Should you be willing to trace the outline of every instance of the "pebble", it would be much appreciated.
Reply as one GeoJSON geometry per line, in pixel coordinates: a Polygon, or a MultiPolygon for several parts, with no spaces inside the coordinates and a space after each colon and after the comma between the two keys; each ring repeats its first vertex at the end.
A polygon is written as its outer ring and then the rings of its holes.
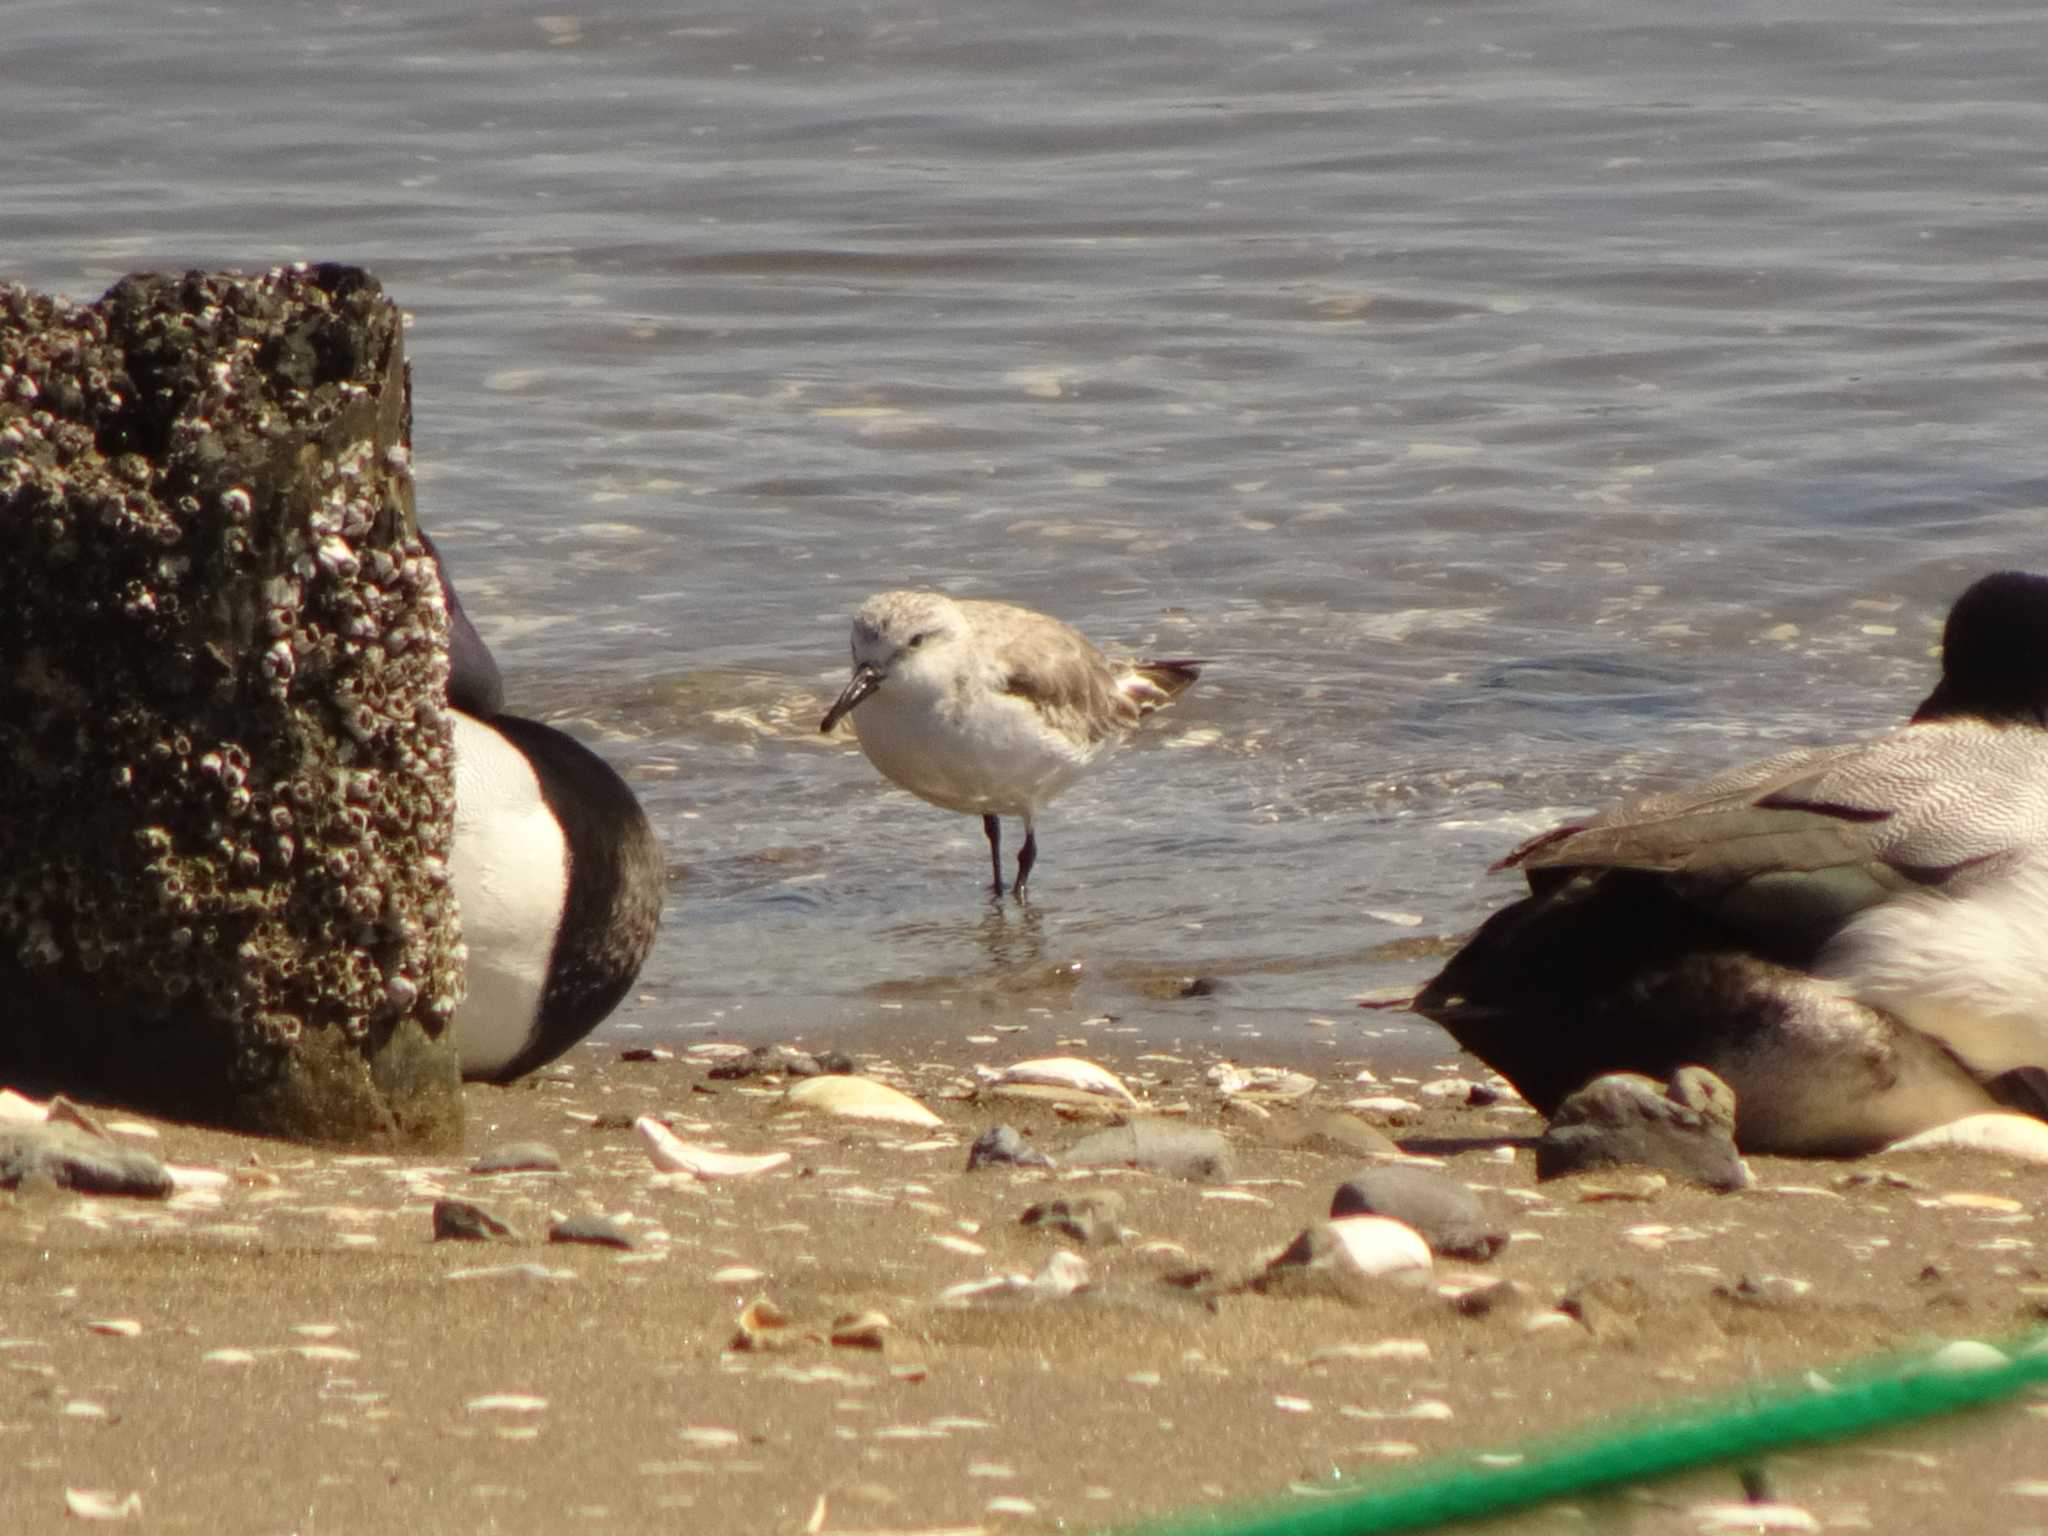
{"type": "Polygon", "coordinates": [[[470,1173],[485,1175],[518,1172],[537,1172],[558,1173],[562,1171],[560,1157],[550,1148],[538,1142],[508,1143],[486,1151],[470,1166],[470,1173]]]}
{"type": "Polygon", "coordinates": [[[1747,1187],[1753,1180],[1733,1141],[1733,1092],[1719,1078],[1699,1067],[1681,1068],[1665,1086],[1635,1073],[1616,1073],[1598,1078],[1562,1101],[1536,1146],[1536,1172],[1539,1180],[1616,1167],[1644,1167],[1668,1173],[1708,1188],[1725,1191],[1747,1187]]]}
{"type": "Polygon", "coordinates": [[[443,1198],[436,1201],[432,1209],[432,1228],[434,1240],[479,1241],[514,1238],[515,1234],[508,1225],[479,1204],[452,1198],[443,1198]]]}
{"type": "Polygon", "coordinates": [[[1119,1243],[1122,1239],[1123,1196],[1115,1191],[1098,1191],[1059,1197],[1027,1207],[1020,1219],[1021,1224],[1058,1233],[1086,1246],[1119,1243]]]}
{"type": "Polygon", "coordinates": [[[969,1172],[988,1166],[1005,1166],[1050,1168],[1055,1165],[1052,1158],[1029,1142],[1015,1129],[1005,1124],[998,1124],[983,1132],[970,1149],[967,1165],[969,1172]]]}
{"type": "Polygon", "coordinates": [[[1333,1219],[1376,1214],[1402,1222],[1420,1233],[1434,1252],[1477,1262],[1489,1261],[1507,1242],[1506,1232],[1488,1218],[1478,1195],[1464,1184],[1432,1169],[1394,1165],[1365,1169],[1337,1187],[1328,1212],[1333,1219]]]}
{"type": "Polygon", "coordinates": [[[174,1191],[173,1180],[161,1161],[146,1152],[105,1141],[69,1124],[49,1123],[0,1128],[0,1189],[47,1184],[83,1194],[163,1199],[174,1191]]]}
{"type": "Polygon", "coordinates": [[[715,1080],[739,1080],[767,1076],[803,1079],[823,1075],[850,1074],[856,1069],[853,1060],[842,1052],[832,1051],[816,1054],[785,1044],[758,1047],[717,1061],[707,1074],[715,1080]]]}
{"type": "Polygon", "coordinates": [[[1234,1162],[1228,1141],[1217,1131],[1149,1120],[1138,1120],[1091,1134],[1065,1151],[1060,1160],[1068,1168],[1129,1167],[1199,1182],[1228,1183],[1234,1174],[1234,1162]]]}

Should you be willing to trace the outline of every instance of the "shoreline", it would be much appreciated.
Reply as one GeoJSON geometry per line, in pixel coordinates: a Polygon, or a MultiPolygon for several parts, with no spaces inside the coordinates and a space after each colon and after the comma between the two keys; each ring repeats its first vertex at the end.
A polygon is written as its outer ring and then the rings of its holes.
{"type": "MultiPolygon", "coordinates": [[[[1535,1185],[1528,1143],[1541,1121],[1510,1099],[1475,1109],[1444,1074],[1354,1075],[1370,1055],[1344,1023],[1303,1098],[1221,1097],[1208,1076],[1229,1042],[1147,1046],[1031,1018],[1032,1028],[839,1039],[863,1071],[908,1088],[942,1123],[891,1127],[790,1109],[780,1081],[712,1079],[706,1050],[628,1062],[614,1033],[511,1089],[470,1085],[461,1155],[341,1154],[94,1110],[118,1140],[228,1178],[162,1203],[31,1191],[0,1194],[1,1524],[33,1531],[64,1517],[67,1489],[139,1495],[138,1530],[213,1531],[639,1529],[811,1533],[1108,1530],[1214,1507],[1272,1509],[1418,1465],[1949,1339],[2007,1339],[2048,1314],[2048,1271],[2033,1226],[2048,1174],[1957,1151],[1829,1162],[1752,1158],[1756,1188],[1720,1195],[1627,1175],[1535,1185]],[[1489,1262],[1438,1258],[1426,1282],[1248,1287],[1372,1156],[1378,1132],[1474,1188],[1509,1241],[1489,1262]],[[1116,1116],[1035,1096],[975,1100],[976,1069],[1059,1053],[1082,1054],[1120,1074],[1158,1123],[1220,1133],[1236,1166],[1227,1184],[1127,1171],[966,1167],[969,1145],[998,1122],[1057,1157],[1116,1116]],[[759,1174],[701,1182],[656,1171],[630,1121],[659,1113],[690,1143],[791,1160],[759,1174]],[[1099,1193],[1119,1196],[1120,1240],[1083,1242],[1019,1220],[1034,1203],[1099,1193]],[[494,1242],[433,1241],[433,1205],[445,1197],[481,1204],[517,1235],[494,1242]],[[1062,1249],[1086,1267],[1081,1290],[959,1293],[996,1275],[1038,1276],[1062,1249]],[[552,1222],[578,1213],[609,1216],[633,1249],[546,1242],[552,1222]],[[481,1154],[538,1141],[554,1151],[562,1172],[474,1173],[481,1154]]],[[[2048,1523],[2048,1402],[2029,1394],[2017,1404],[1848,1446],[1769,1459],[1769,1490],[1819,1530],[2022,1530],[2048,1523]]],[[[1743,1496],[1733,1471],[1721,1470],[1517,1516],[1514,1529],[1732,1530],[1703,1511],[1743,1496]]]]}

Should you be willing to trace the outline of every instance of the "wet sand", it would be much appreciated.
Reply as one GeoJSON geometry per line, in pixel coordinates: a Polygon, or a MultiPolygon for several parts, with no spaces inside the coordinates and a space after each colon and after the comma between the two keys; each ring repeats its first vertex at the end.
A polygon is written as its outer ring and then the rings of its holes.
{"type": "MultiPolygon", "coordinates": [[[[461,1155],[357,1157],[96,1112],[119,1139],[232,1178],[163,1203],[25,1190],[0,1198],[0,1529],[54,1529],[72,1489],[140,1499],[126,1529],[211,1532],[680,1530],[723,1533],[1096,1531],[1206,1506],[1283,1505],[1425,1463],[1886,1352],[1960,1338],[2009,1339],[2048,1310],[2035,1218],[2048,1174],[1954,1151],[1839,1163],[1752,1159],[1756,1188],[1721,1196],[1621,1175],[1535,1186],[1528,1142],[1540,1122],[1511,1101],[1476,1109],[1449,1077],[1485,1078],[1471,1062],[1360,1083],[1367,1052],[1325,1049],[1306,1099],[1254,1104],[1219,1097],[1200,1050],[1149,1051],[1038,1018],[1011,1033],[826,1041],[935,1109],[940,1128],[860,1124],[789,1109],[777,1080],[713,1081],[708,1053],[636,1062],[591,1044],[526,1084],[468,1090],[469,1133],[461,1155]],[[1381,1282],[1340,1296],[1245,1288],[1362,1165],[1373,1126],[1475,1187],[1511,1242],[1483,1265],[1439,1258],[1427,1285],[1381,1282]],[[1106,1122],[1100,1110],[975,1096],[976,1067],[1070,1053],[1120,1072],[1151,1112],[1224,1132],[1236,1160],[1228,1185],[1139,1173],[966,1168],[969,1144],[1002,1122],[1054,1156],[1106,1122]],[[708,1183],[655,1172],[631,1120],[661,1114],[688,1142],[793,1156],[775,1171],[708,1183]],[[1105,1187],[1123,1196],[1123,1240],[1085,1247],[1018,1220],[1032,1203],[1105,1187]],[[944,1300],[947,1289],[1001,1274],[1034,1275],[1063,1246],[1081,1253],[1090,1283],[1065,1298],[944,1300]],[[514,1230],[499,1242],[433,1241],[432,1209],[442,1196],[480,1203],[514,1230]],[[632,1250],[545,1241],[555,1218],[593,1211],[616,1218],[632,1250]],[[562,1172],[472,1173],[480,1153],[530,1141],[553,1149],[562,1172]],[[1473,1316],[1454,1296],[1496,1279],[1517,1282],[1520,1299],[1473,1316]],[[836,1319],[881,1313],[880,1348],[830,1341],[836,1319]],[[787,1321],[736,1349],[744,1312],[787,1321]],[[1409,1100],[1414,1111],[1344,1107],[1362,1098],[1409,1100]]],[[[1515,1517],[1513,1529],[1651,1532],[1744,1529],[2030,1531],[2048,1528],[2048,1397],[1763,1464],[1773,1506],[1746,1525],[1714,1522],[1741,1490],[1733,1468],[1515,1517]]]]}

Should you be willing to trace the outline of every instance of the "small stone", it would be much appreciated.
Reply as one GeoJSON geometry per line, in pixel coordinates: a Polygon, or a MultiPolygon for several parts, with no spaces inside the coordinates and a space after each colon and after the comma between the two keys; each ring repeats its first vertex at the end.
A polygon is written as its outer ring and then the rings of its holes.
{"type": "Polygon", "coordinates": [[[822,1075],[852,1073],[853,1063],[841,1053],[828,1053],[829,1060],[785,1044],[757,1046],[741,1055],[726,1058],[715,1063],[707,1074],[713,1079],[735,1081],[770,1076],[804,1079],[822,1075]]]}
{"type": "Polygon", "coordinates": [[[512,1229],[480,1205],[471,1202],[443,1197],[435,1202],[432,1214],[434,1240],[483,1241],[514,1238],[512,1229]]]}
{"type": "Polygon", "coordinates": [[[1518,1316],[1526,1314],[1533,1305],[1533,1298],[1527,1287],[1516,1281],[1501,1280],[1462,1292],[1451,1299],[1451,1308],[1462,1317],[1479,1318],[1499,1315],[1518,1316]]]}
{"type": "Polygon", "coordinates": [[[1491,1259],[1507,1241],[1507,1234],[1488,1219],[1478,1195],[1465,1185],[1435,1170],[1413,1166],[1395,1165],[1365,1169],[1336,1188],[1329,1214],[1333,1219],[1366,1214],[1385,1216],[1404,1223],[1420,1233],[1436,1253],[1481,1262],[1491,1259]]]}
{"type": "Polygon", "coordinates": [[[1805,1297],[1812,1289],[1811,1283],[1791,1277],[1772,1275],[1742,1276],[1734,1286],[1715,1286],[1713,1295],[1743,1306],[1772,1309],[1793,1305],[1805,1297]]]}
{"type": "Polygon", "coordinates": [[[1139,1120],[1093,1133],[1065,1151],[1061,1160],[1069,1168],[1129,1167],[1200,1182],[1227,1183],[1233,1175],[1234,1162],[1228,1140],[1213,1130],[1148,1120],[1139,1120]]]}
{"type": "Polygon", "coordinates": [[[632,1237],[615,1219],[598,1213],[571,1214],[554,1222],[548,1231],[548,1240],[553,1243],[576,1243],[630,1250],[636,1246],[632,1237]]]}
{"type": "Polygon", "coordinates": [[[534,1141],[503,1145],[486,1151],[471,1165],[470,1172],[483,1175],[517,1172],[562,1172],[562,1165],[558,1155],[546,1145],[534,1141]]]}
{"type": "Polygon", "coordinates": [[[1634,1341],[1640,1334],[1640,1319],[1648,1309],[1648,1299],[1630,1278],[1610,1277],[1591,1280],[1579,1286],[1560,1301],[1556,1310],[1578,1322],[1601,1343],[1634,1341]]]}
{"type": "Polygon", "coordinates": [[[1031,1144],[1016,1129],[1000,1123],[983,1132],[970,1149],[967,1167],[970,1172],[985,1166],[1054,1167],[1052,1158],[1031,1144]]]}
{"type": "Polygon", "coordinates": [[[1536,1146],[1536,1172],[1539,1180],[1612,1167],[1647,1167],[1675,1175],[1708,1188],[1725,1191],[1747,1187],[1753,1179],[1736,1150],[1730,1127],[1734,1091],[1701,1068],[1685,1068],[1675,1075],[1668,1089],[1637,1073],[1616,1073],[1601,1077],[1564,1099],[1536,1146]]]}
{"type": "Polygon", "coordinates": [[[148,1153],[97,1138],[70,1124],[14,1125],[0,1131],[0,1189],[46,1184],[83,1194],[168,1198],[175,1185],[164,1164],[148,1153]]]}
{"type": "Polygon", "coordinates": [[[1032,1205],[1020,1217],[1022,1226],[1043,1228],[1071,1238],[1085,1246],[1118,1243],[1122,1238],[1123,1197],[1115,1191],[1098,1191],[1062,1197],[1032,1205]]]}
{"type": "Polygon", "coordinates": [[[1341,1111],[1328,1111],[1304,1117],[1292,1142],[1305,1150],[1350,1157],[1369,1156],[1393,1157],[1401,1155],[1401,1148],[1384,1132],[1356,1115],[1341,1111]]]}

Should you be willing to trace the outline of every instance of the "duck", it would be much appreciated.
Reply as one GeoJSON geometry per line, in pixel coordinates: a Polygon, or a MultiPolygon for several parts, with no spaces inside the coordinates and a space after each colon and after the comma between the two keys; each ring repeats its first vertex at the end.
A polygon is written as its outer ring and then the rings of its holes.
{"type": "Polygon", "coordinates": [[[1644,796],[1524,842],[1494,867],[1522,874],[1529,893],[1487,919],[1410,1004],[1509,1080],[1544,1115],[1593,1077],[1626,1070],[1664,1078],[1681,1066],[1704,1065],[1735,1089],[1738,1145],[1747,1152],[1848,1157],[1987,1110],[2014,1110],[2048,1119],[2048,576],[2004,570],[1978,579],[1954,602],[1944,624],[1940,679],[1904,725],[1866,740],[1796,749],[1674,791],[1644,796]]]}
{"type": "Polygon", "coordinates": [[[548,1064],[590,1034],[623,1001],[651,950],[660,921],[667,872],[660,842],[636,797],[614,769],[589,748],[555,727],[508,711],[501,671],[462,605],[440,552],[423,532],[422,541],[440,573],[449,619],[450,675],[447,692],[454,742],[455,816],[449,867],[466,951],[467,992],[450,1026],[464,1080],[507,1084],[548,1064]]]}

